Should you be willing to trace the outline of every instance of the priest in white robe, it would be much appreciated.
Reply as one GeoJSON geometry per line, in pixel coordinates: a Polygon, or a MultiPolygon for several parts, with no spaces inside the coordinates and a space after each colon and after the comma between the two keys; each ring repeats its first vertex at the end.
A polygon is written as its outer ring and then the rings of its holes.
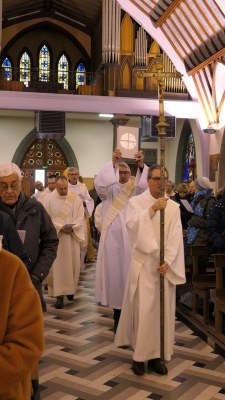
{"type": "Polygon", "coordinates": [[[147,187],[147,175],[148,167],[144,165],[144,160],[143,152],[139,151],[136,155],[137,169],[136,177],[131,177],[131,173],[130,169],[126,163],[122,162],[122,152],[117,148],[113,153],[112,161],[106,164],[96,177],[94,183],[97,192],[102,201],[101,208],[101,233],[97,259],[96,274],[96,300],[103,305],[113,308],[114,312],[114,331],[116,331],[120,315],[127,277],[130,258],[131,248],[125,225],[125,217],[127,205],[129,198],[144,191],[147,187]]]}
{"type": "MultiPolygon", "coordinates": [[[[173,353],[175,324],[175,297],[176,285],[185,283],[185,272],[183,246],[183,239],[179,205],[174,201],[160,195],[160,165],[149,167],[148,178],[149,189],[139,196],[130,199],[127,210],[126,225],[132,248],[132,254],[121,316],[115,339],[116,346],[130,346],[134,349],[132,370],[137,375],[143,375],[145,371],[145,361],[148,361],[148,369],[164,375],[168,372],[164,360],[160,360],[160,274],[164,275],[165,299],[165,360],[170,360],[173,353]],[[164,246],[164,264],[159,267],[160,253],[160,209],[165,209],[164,246]]],[[[164,177],[167,178],[167,170],[164,177]]]]}
{"type": "Polygon", "coordinates": [[[94,261],[94,251],[92,243],[92,239],[90,235],[90,219],[92,215],[94,208],[94,201],[91,197],[88,190],[86,185],[79,181],[79,170],[75,167],[69,167],[67,171],[68,179],[69,182],[68,187],[69,192],[73,192],[77,194],[82,200],[85,214],[85,218],[86,222],[84,226],[85,232],[85,241],[81,245],[81,268],[84,268],[84,264],[85,256],[87,255],[88,245],[91,250],[92,256],[94,261]]]}
{"type": "Polygon", "coordinates": [[[44,205],[52,220],[57,232],[59,238],[59,242],[57,256],[54,262],[47,279],[48,285],[48,294],[58,298],[54,306],[59,309],[64,307],[64,296],[66,295],[68,300],[72,301],[76,292],[80,273],[80,243],[84,242],[85,238],[84,231],[84,213],[83,204],[79,196],[74,193],[68,193],[68,183],[67,178],[63,176],[56,177],[56,189],[50,194],[46,198],[44,205]]]}

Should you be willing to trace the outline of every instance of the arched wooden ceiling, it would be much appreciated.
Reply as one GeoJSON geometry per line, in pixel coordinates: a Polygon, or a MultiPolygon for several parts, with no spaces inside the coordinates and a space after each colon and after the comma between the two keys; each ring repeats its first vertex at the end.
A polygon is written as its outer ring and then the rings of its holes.
{"type": "Polygon", "coordinates": [[[118,0],[122,8],[130,14],[158,43],[168,55],[176,66],[177,70],[183,74],[183,79],[189,91],[193,98],[198,98],[202,106],[209,125],[218,124],[220,123],[225,124],[225,111],[224,107],[225,93],[225,0],[118,0]]]}

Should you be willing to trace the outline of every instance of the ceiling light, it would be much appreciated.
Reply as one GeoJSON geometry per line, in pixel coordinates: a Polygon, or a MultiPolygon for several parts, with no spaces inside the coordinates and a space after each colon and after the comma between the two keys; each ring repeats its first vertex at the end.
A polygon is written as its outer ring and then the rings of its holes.
{"type": "Polygon", "coordinates": [[[103,114],[101,113],[100,112],[99,117],[106,118],[112,118],[115,116],[112,114],[103,114]]]}
{"type": "Polygon", "coordinates": [[[86,27],[86,24],[83,23],[78,21],[63,14],[59,12],[55,11],[54,13],[57,15],[58,15],[73,22],[75,22],[75,23],[84,27],[86,27]]]}

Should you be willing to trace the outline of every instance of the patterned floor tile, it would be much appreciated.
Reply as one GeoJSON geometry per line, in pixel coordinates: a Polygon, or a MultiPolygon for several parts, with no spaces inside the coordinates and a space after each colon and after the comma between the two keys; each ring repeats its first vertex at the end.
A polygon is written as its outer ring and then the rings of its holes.
{"type": "Polygon", "coordinates": [[[135,376],[131,370],[132,358],[132,352],[131,348],[121,349],[114,347],[113,320],[113,314],[111,309],[96,304],[94,294],[95,264],[87,264],[81,272],[78,290],[74,302],[65,301],[65,308],[57,311],[54,307],[55,300],[46,294],[48,309],[45,315],[45,328],[46,348],[40,364],[41,400],[142,400],[146,399],[159,400],[225,400],[225,360],[219,355],[207,344],[180,321],[176,321],[176,339],[173,359],[167,364],[169,372],[167,376],[160,376],[152,372],[141,377],[135,376]]]}

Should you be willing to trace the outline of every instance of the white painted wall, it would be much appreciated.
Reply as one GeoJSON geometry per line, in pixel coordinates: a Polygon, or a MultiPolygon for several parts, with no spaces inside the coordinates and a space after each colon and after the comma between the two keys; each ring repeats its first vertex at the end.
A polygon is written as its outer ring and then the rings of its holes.
{"type": "MultiPolygon", "coordinates": [[[[111,159],[113,148],[113,125],[108,121],[102,121],[87,119],[83,120],[74,118],[73,114],[67,114],[66,138],[73,149],[76,156],[81,175],[85,177],[94,177],[102,167],[106,163],[111,159]]],[[[13,111],[9,112],[0,111],[0,162],[11,162],[14,154],[19,144],[24,138],[34,127],[34,114],[30,111],[25,112],[13,111]]],[[[197,154],[197,170],[198,176],[207,175],[205,163],[209,160],[209,154],[216,154],[220,152],[222,133],[215,134],[210,137],[199,132],[199,126],[195,120],[190,121],[194,135],[197,154]]],[[[177,129],[176,138],[166,142],[166,161],[165,163],[169,170],[171,180],[175,180],[175,171],[178,145],[184,120],[177,118],[177,129]]],[[[158,148],[158,162],[160,162],[159,143],[142,143],[142,147],[147,148],[158,148]]]]}

